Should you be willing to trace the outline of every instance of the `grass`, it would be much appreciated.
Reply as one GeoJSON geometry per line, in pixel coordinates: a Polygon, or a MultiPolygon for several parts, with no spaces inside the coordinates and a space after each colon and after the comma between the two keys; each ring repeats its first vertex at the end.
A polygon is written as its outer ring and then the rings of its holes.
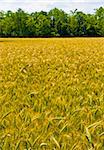
{"type": "Polygon", "coordinates": [[[71,150],[104,150],[104,38],[84,38],[56,39],[0,39],[0,109],[0,149],[3,150],[71,150]]]}

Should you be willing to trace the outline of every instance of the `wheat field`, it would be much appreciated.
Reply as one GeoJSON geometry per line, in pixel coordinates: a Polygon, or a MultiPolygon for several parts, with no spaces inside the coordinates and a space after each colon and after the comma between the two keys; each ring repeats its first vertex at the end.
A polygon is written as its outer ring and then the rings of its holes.
{"type": "Polygon", "coordinates": [[[63,38],[39,39],[15,39],[10,38],[6,39],[0,39],[0,150],[104,150],[104,38],[63,38]]]}

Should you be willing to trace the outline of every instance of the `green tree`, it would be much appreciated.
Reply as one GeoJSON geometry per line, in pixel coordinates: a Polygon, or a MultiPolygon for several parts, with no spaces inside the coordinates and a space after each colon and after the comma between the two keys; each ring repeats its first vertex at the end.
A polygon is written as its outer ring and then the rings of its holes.
{"type": "Polygon", "coordinates": [[[67,14],[62,10],[55,8],[51,10],[48,12],[42,11],[38,12],[34,12],[30,14],[27,13],[21,9],[19,9],[15,12],[9,11],[6,12],[2,11],[0,13],[0,36],[3,37],[9,37],[13,36],[18,37],[36,37],[57,36],[104,36],[104,8],[102,7],[100,7],[100,8],[96,10],[95,14],[86,14],[76,9],[75,10],[70,12],[70,14],[67,14]]]}
{"type": "Polygon", "coordinates": [[[0,36],[3,36],[3,30],[4,32],[3,28],[4,24],[4,19],[5,15],[4,11],[1,11],[0,14],[0,36]]]}
{"type": "Polygon", "coordinates": [[[67,21],[67,14],[62,10],[60,10],[56,8],[55,8],[51,10],[48,14],[51,19],[51,30],[52,28],[51,33],[52,35],[61,36],[67,34],[67,25],[66,27],[67,21]]]}
{"type": "Polygon", "coordinates": [[[97,9],[95,14],[97,27],[96,26],[97,30],[98,35],[104,36],[104,8],[103,7],[99,7],[101,8],[97,9]]]}

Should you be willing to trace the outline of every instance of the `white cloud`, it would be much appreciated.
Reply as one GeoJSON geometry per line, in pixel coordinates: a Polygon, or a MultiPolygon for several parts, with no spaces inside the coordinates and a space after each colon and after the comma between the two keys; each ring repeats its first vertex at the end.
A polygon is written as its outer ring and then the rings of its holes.
{"type": "Polygon", "coordinates": [[[75,0],[73,1],[77,1],[82,2],[80,1],[85,2],[103,2],[103,0],[75,0]]]}
{"type": "Polygon", "coordinates": [[[66,12],[70,12],[68,11],[73,10],[77,8],[79,10],[89,13],[93,12],[93,9],[96,8],[101,7],[99,6],[104,6],[104,0],[0,0],[0,10],[12,10],[14,11],[18,9],[18,8],[22,8],[22,9],[30,12],[43,10],[45,11],[49,11],[51,9],[55,7],[60,8],[66,11],[66,12]]]}
{"type": "MultiPolygon", "coordinates": [[[[103,0],[24,0],[25,1],[29,1],[27,2],[31,1],[35,1],[33,2],[38,1],[43,2],[41,1],[45,2],[46,1],[53,2],[51,1],[56,2],[73,2],[71,1],[80,2],[103,2],[103,0]]],[[[23,0],[21,0],[19,0],[21,1],[23,0]]],[[[15,1],[16,0],[14,0],[14,1],[15,1]]]]}

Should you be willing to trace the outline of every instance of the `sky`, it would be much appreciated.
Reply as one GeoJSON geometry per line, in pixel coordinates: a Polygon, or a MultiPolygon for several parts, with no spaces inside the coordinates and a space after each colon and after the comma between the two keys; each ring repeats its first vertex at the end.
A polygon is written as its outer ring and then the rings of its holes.
{"type": "Polygon", "coordinates": [[[5,11],[10,10],[15,11],[19,8],[23,9],[24,11],[31,12],[39,11],[43,10],[44,11],[48,11],[56,7],[63,10],[68,13],[71,11],[69,10],[75,10],[76,8],[80,11],[82,11],[86,13],[93,13],[96,11],[93,9],[96,9],[100,7],[101,6],[103,6],[104,8],[104,0],[0,0],[0,11],[3,10],[5,11]]]}

